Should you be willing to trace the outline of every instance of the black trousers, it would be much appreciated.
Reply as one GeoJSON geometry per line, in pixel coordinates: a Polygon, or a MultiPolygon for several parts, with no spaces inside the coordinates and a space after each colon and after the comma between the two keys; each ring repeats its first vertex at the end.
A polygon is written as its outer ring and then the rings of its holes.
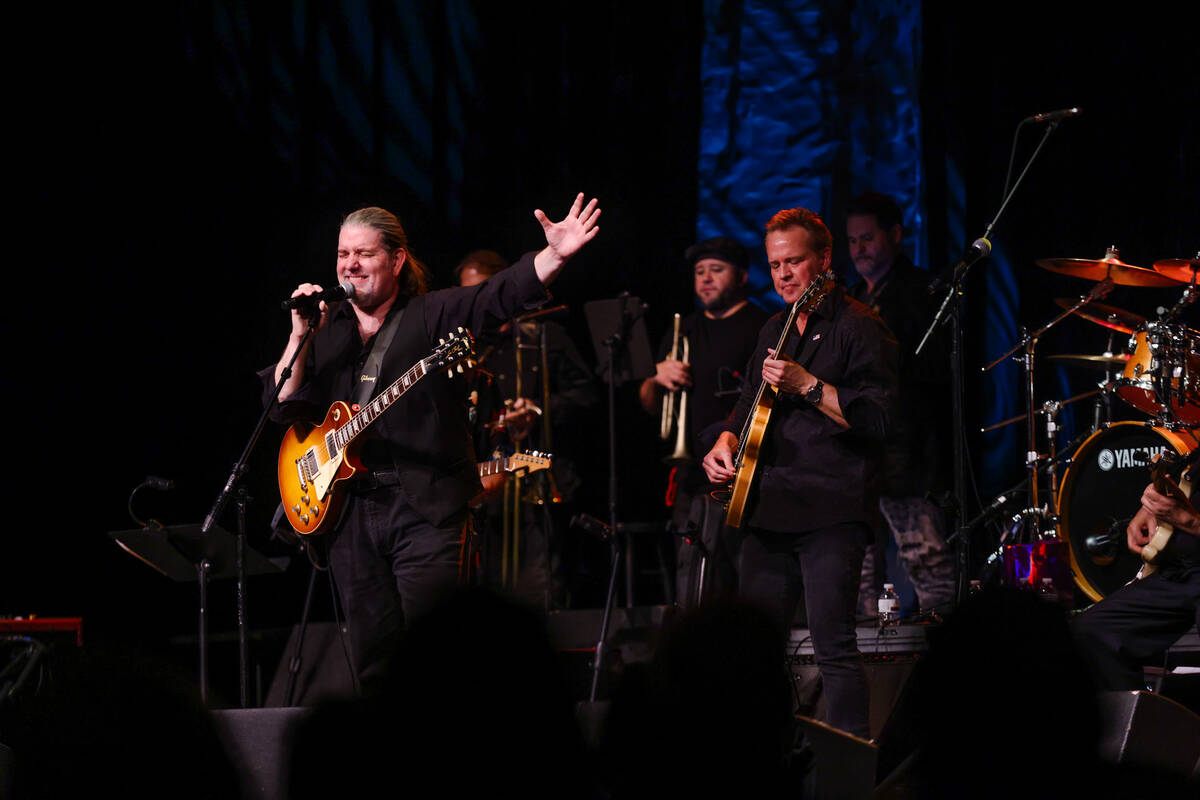
{"type": "Polygon", "coordinates": [[[1100,689],[1131,690],[1144,688],[1143,666],[1154,662],[1187,630],[1200,622],[1200,568],[1181,570],[1168,568],[1125,586],[1102,600],[1077,619],[1075,629],[1079,641],[1100,689]]]}
{"type": "Polygon", "coordinates": [[[863,738],[869,738],[869,694],[865,668],[857,646],[855,616],[860,577],[865,550],[874,536],[866,523],[847,523],[800,533],[777,533],[749,527],[741,546],[740,595],[771,613],[782,630],[788,630],[799,599],[803,596],[808,615],[808,625],[828,707],[829,724],[863,738]]]}
{"type": "Polygon", "coordinates": [[[459,578],[465,514],[435,527],[412,509],[403,490],[397,484],[353,491],[328,555],[349,630],[353,663],[363,693],[373,693],[386,677],[388,664],[399,643],[403,630],[454,590],[459,578]]]}

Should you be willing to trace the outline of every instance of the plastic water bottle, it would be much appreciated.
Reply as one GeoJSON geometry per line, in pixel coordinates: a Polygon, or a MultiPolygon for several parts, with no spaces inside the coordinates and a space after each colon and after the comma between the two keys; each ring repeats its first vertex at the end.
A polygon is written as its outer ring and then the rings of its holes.
{"type": "Polygon", "coordinates": [[[900,607],[898,595],[894,592],[894,584],[885,583],[877,603],[879,627],[881,629],[898,624],[900,615],[900,607]]]}
{"type": "Polygon", "coordinates": [[[1057,591],[1054,585],[1053,579],[1049,577],[1045,577],[1041,579],[1041,583],[1037,591],[1038,597],[1043,600],[1050,603],[1058,603],[1059,599],[1057,591]]]}

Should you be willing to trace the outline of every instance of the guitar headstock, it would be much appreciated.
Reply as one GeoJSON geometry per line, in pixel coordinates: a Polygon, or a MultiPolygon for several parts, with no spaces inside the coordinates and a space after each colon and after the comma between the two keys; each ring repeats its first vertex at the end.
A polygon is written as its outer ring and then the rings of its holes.
{"type": "Polygon", "coordinates": [[[835,280],[832,270],[828,270],[815,277],[795,303],[797,313],[808,313],[814,310],[824,299],[835,284],[835,280]]]}
{"type": "Polygon", "coordinates": [[[425,360],[428,370],[447,369],[452,377],[454,365],[458,364],[458,372],[463,372],[461,362],[465,361],[468,367],[474,366],[474,341],[470,331],[460,326],[457,330],[449,333],[445,339],[439,339],[439,343],[425,360]]]}
{"type": "Polygon", "coordinates": [[[546,469],[551,466],[551,458],[550,454],[533,451],[529,453],[516,453],[509,457],[509,471],[524,470],[527,472],[534,472],[546,469]]]}
{"type": "Polygon", "coordinates": [[[1184,465],[1184,457],[1170,450],[1153,454],[1150,459],[1148,465],[1151,475],[1151,480],[1156,490],[1165,495],[1175,495],[1180,491],[1173,474],[1184,465]]]}

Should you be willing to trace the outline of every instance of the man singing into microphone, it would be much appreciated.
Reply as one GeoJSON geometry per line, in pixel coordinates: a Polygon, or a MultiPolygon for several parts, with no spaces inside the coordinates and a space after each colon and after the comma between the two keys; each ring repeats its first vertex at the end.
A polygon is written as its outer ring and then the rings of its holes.
{"type": "MultiPolygon", "coordinates": [[[[466,419],[461,409],[462,379],[448,380],[444,374],[431,374],[415,384],[367,430],[360,456],[366,468],[351,485],[344,514],[332,531],[329,562],[349,627],[354,668],[364,692],[377,688],[402,630],[457,584],[466,502],[481,489],[466,419]]],[[[339,233],[336,276],[354,288],[351,300],[329,308],[323,301],[311,312],[319,314],[318,329],[296,361],[293,373],[284,385],[275,417],[282,422],[323,419],[330,404],[338,399],[360,404],[388,386],[431,351],[439,339],[461,326],[476,332],[496,327],[519,312],[537,307],[566,262],[597,234],[600,213],[595,198],[585,206],[580,193],[563,221],[552,223],[540,209],[534,213],[545,234],[546,246],[487,283],[427,293],[426,269],[410,254],[406,233],[395,216],[382,208],[362,208],[346,217],[339,233]]],[[[308,325],[300,310],[293,310],[290,338],[278,364],[261,371],[268,396],[302,341],[308,325]]],[[[293,297],[320,294],[322,287],[304,282],[293,293],[293,297]]]]}

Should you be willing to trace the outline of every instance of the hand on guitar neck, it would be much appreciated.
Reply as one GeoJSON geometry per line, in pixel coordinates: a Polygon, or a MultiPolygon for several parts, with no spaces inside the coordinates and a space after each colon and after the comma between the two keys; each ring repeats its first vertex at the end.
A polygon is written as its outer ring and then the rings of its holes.
{"type": "Polygon", "coordinates": [[[1189,500],[1191,489],[1190,477],[1177,484],[1170,479],[1161,461],[1157,457],[1152,468],[1153,482],[1147,486],[1142,495],[1142,506],[1132,519],[1127,529],[1127,542],[1130,549],[1141,556],[1145,562],[1137,577],[1143,578],[1155,571],[1159,556],[1169,543],[1172,535],[1177,531],[1200,536],[1200,516],[1189,500]]]}
{"type": "Polygon", "coordinates": [[[1140,517],[1144,511],[1152,520],[1168,523],[1178,531],[1183,531],[1200,536],[1200,515],[1187,497],[1175,486],[1173,492],[1162,493],[1152,484],[1147,486],[1142,496],[1142,509],[1138,512],[1140,517]]]}

